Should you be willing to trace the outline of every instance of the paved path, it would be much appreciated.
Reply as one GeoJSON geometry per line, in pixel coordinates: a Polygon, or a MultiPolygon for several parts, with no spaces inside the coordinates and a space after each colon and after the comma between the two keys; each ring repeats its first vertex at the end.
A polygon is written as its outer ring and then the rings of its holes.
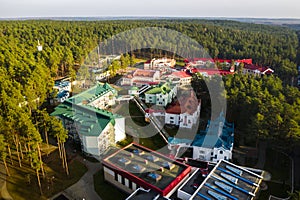
{"type": "Polygon", "coordinates": [[[76,159],[85,164],[88,169],[88,170],[82,177],[79,181],[62,192],[64,194],[65,194],[75,200],[84,200],[82,199],[89,200],[101,200],[101,199],[96,192],[95,193],[94,186],[93,175],[102,168],[102,167],[101,163],[96,163],[90,162],[82,158],[83,157],[78,156],[76,159]]]}
{"type": "Polygon", "coordinates": [[[268,142],[266,141],[260,141],[259,144],[258,160],[258,161],[255,167],[255,168],[259,169],[263,169],[265,164],[266,156],[266,151],[268,144],[268,142]]]}
{"type": "Polygon", "coordinates": [[[6,186],[6,171],[4,166],[2,162],[0,162],[0,197],[1,197],[5,200],[13,200],[13,199],[8,192],[6,186]]]}

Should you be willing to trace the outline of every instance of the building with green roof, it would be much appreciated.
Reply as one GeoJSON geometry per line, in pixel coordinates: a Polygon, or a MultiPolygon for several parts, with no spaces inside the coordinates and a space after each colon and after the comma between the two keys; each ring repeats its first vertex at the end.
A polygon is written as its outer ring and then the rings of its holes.
{"type": "Polygon", "coordinates": [[[169,83],[171,82],[166,82],[166,83],[155,86],[149,90],[145,93],[145,102],[148,103],[157,105],[161,106],[165,106],[170,103],[171,103],[173,99],[177,94],[177,85],[173,84],[169,83]]]}
{"type": "Polygon", "coordinates": [[[121,116],[113,114],[104,109],[115,104],[115,98],[117,94],[116,90],[108,84],[97,83],[97,85],[85,91],[70,98],[55,108],[55,111],[50,115],[59,117],[62,121],[64,126],[69,132],[70,137],[81,140],[82,149],[85,153],[97,156],[101,156],[111,144],[123,140],[125,137],[125,119],[121,116]]]}

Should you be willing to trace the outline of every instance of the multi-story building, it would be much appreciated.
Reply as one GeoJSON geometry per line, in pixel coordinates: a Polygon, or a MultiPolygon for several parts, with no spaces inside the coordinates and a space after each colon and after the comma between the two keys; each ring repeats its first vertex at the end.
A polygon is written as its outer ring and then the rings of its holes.
{"type": "Polygon", "coordinates": [[[196,125],[199,120],[201,107],[201,101],[197,99],[194,93],[195,92],[189,92],[188,94],[184,94],[180,96],[177,100],[168,105],[166,109],[147,109],[146,112],[145,117],[146,121],[149,121],[150,117],[150,115],[155,116],[164,117],[165,124],[175,125],[180,127],[181,128],[187,128],[191,129],[195,125],[196,125]]]}
{"type": "Polygon", "coordinates": [[[144,64],[144,69],[159,70],[163,71],[169,68],[173,68],[176,64],[176,60],[174,59],[170,59],[166,58],[156,59],[154,57],[154,59],[146,61],[144,64]]]}
{"type": "Polygon", "coordinates": [[[136,85],[153,84],[159,84],[160,80],[160,72],[155,70],[149,70],[137,69],[132,73],[128,74],[122,78],[121,85],[129,85],[131,86],[136,85]]]}
{"type": "Polygon", "coordinates": [[[270,74],[274,73],[274,70],[268,67],[254,65],[252,64],[245,64],[242,70],[243,74],[248,74],[258,76],[266,75],[270,75],[270,74]]]}
{"type": "Polygon", "coordinates": [[[232,159],[232,153],[234,141],[234,124],[226,122],[222,113],[216,120],[212,121],[208,121],[208,124],[206,130],[201,132],[195,136],[194,140],[189,140],[180,138],[176,138],[170,137],[169,140],[169,145],[170,149],[175,148],[177,149],[177,153],[180,152],[180,148],[191,148],[193,153],[192,158],[195,159],[212,162],[217,162],[222,159],[227,160],[232,159]]]}
{"type": "Polygon", "coordinates": [[[201,101],[197,99],[197,98],[194,93],[195,92],[190,92],[190,94],[186,95],[182,95],[166,109],[165,114],[165,123],[168,124],[176,125],[182,128],[191,128],[198,122],[200,114],[201,106],[201,101]]]}
{"type": "Polygon", "coordinates": [[[186,72],[184,71],[177,71],[175,72],[174,72],[170,75],[168,77],[169,79],[173,79],[177,80],[177,81],[180,87],[181,86],[190,85],[192,80],[192,76],[186,72]]]}
{"type": "Polygon", "coordinates": [[[170,103],[171,103],[173,99],[177,94],[177,85],[167,82],[161,85],[155,86],[154,86],[149,90],[146,92],[145,93],[145,102],[147,103],[154,104],[160,106],[165,106],[170,103]]]}
{"type": "Polygon", "coordinates": [[[97,85],[83,92],[68,99],[54,109],[56,110],[50,115],[55,116],[61,119],[64,126],[68,131],[70,137],[81,142],[83,152],[95,156],[101,156],[111,144],[125,139],[125,118],[111,113],[103,109],[114,104],[117,91],[108,84],[104,84],[98,83],[97,85]]]}

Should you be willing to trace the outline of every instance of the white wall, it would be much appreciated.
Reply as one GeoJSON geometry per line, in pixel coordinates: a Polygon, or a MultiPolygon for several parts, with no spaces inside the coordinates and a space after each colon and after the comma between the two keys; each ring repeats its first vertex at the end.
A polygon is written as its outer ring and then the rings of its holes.
{"type": "Polygon", "coordinates": [[[98,137],[96,136],[82,136],[83,149],[85,152],[90,154],[99,156],[100,154],[98,146],[98,137]]]}
{"type": "Polygon", "coordinates": [[[156,94],[145,94],[145,102],[148,103],[155,104],[156,102],[156,94]]]}
{"type": "Polygon", "coordinates": [[[122,140],[126,138],[125,129],[125,118],[123,117],[121,118],[116,118],[115,121],[115,127],[114,125],[115,133],[115,142],[121,141],[122,140]]]}
{"type": "Polygon", "coordinates": [[[168,113],[166,113],[165,116],[165,122],[166,124],[170,124],[179,125],[179,119],[180,115],[168,113]]]}
{"type": "Polygon", "coordinates": [[[212,148],[198,147],[194,146],[193,149],[193,159],[198,159],[208,161],[217,162],[222,159],[227,160],[228,160],[232,158],[232,154],[230,150],[226,150],[223,148],[216,148],[210,149],[212,148]]]}

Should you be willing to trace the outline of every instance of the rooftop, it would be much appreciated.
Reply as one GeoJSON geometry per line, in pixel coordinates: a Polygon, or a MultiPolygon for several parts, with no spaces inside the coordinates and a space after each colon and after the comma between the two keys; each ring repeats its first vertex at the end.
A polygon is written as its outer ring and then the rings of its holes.
{"type": "Polygon", "coordinates": [[[234,139],[234,125],[235,124],[226,122],[224,117],[221,112],[219,117],[213,121],[208,121],[207,127],[205,131],[200,131],[200,133],[195,136],[194,140],[177,138],[172,137],[168,138],[168,139],[171,144],[175,144],[184,143],[191,144],[191,146],[194,146],[210,148],[219,148],[223,147],[226,150],[230,150],[233,145],[234,139]]]}
{"type": "Polygon", "coordinates": [[[59,117],[74,121],[74,122],[79,128],[79,130],[80,134],[88,136],[99,136],[103,129],[104,130],[106,126],[110,123],[114,124],[115,123],[114,119],[118,117],[119,117],[107,111],[89,106],[85,105],[86,106],[80,106],[66,101],[61,104],[55,108],[55,111],[50,115],[55,116],[59,116],[59,117]]]}
{"type": "Polygon", "coordinates": [[[204,130],[204,134],[197,134],[192,144],[192,146],[206,147],[209,148],[218,148],[222,147],[227,150],[230,150],[233,144],[234,140],[234,131],[233,124],[225,122],[225,124],[218,122],[212,122],[211,124],[209,120],[208,127],[209,127],[205,132],[204,130]]]}
{"type": "Polygon", "coordinates": [[[151,70],[137,69],[133,74],[133,76],[148,77],[153,77],[156,71],[155,70],[151,70]]]}
{"type": "Polygon", "coordinates": [[[83,100],[88,102],[100,97],[101,95],[105,94],[109,91],[116,92],[108,83],[103,84],[99,82],[97,85],[83,92],[68,99],[61,104],[56,107],[54,112],[50,114],[53,116],[58,116],[64,119],[70,120],[74,122],[78,128],[78,132],[82,135],[91,136],[98,136],[106,127],[110,123],[115,124],[115,118],[119,118],[119,115],[115,115],[108,111],[90,106],[86,104],[82,104],[83,100]]]}
{"type": "Polygon", "coordinates": [[[184,71],[177,71],[175,72],[174,72],[170,75],[175,76],[181,78],[188,78],[192,76],[188,74],[184,71]]]}
{"type": "Polygon", "coordinates": [[[271,68],[263,66],[260,66],[252,64],[245,64],[244,67],[245,69],[254,70],[252,71],[256,70],[260,71],[262,73],[270,74],[274,72],[275,71],[271,69],[271,68]]]}
{"type": "Polygon", "coordinates": [[[77,104],[78,105],[84,103],[82,102],[86,102],[88,103],[111,91],[114,93],[117,91],[107,83],[100,83],[100,82],[96,84],[96,85],[89,89],[74,96],[68,99],[67,101],[73,104],[77,104]]]}
{"type": "Polygon", "coordinates": [[[225,75],[234,74],[234,72],[227,71],[227,70],[211,69],[206,69],[202,68],[202,69],[197,68],[193,68],[192,70],[191,68],[191,73],[200,73],[205,76],[206,74],[206,76],[221,75],[225,75]]]}
{"type": "Polygon", "coordinates": [[[183,164],[177,161],[171,159],[163,155],[134,143],[133,143],[111,155],[107,157],[103,160],[103,164],[108,167],[119,171],[126,177],[132,180],[142,187],[146,189],[150,189],[154,191],[163,196],[165,196],[181,181],[187,176],[191,169],[191,167],[183,164]]]}
{"type": "Polygon", "coordinates": [[[259,175],[244,168],[224,160],[220,160],[217,164],[205,179],[200,185],[195,187],[195,191],[190,199],[207,199],[211,198],[224,199],[232,199],[236,200],[243,199],[253,199],[258,191],[260,184],[262,180],[262,176],[259,175]]]}
{"type": "Polygon", "coordinates": [[[163,93],[163,94],[167,93],[171,91],[171,87],[174,87],[169,83],[167,82],[163,84],[158,86],[159,87],[154,87],[146,92],[145,94],[156,94],[163,93]]]}
{"type": "Polygon", "coordinates": [[[186,95],[181,95],[179,99],[171,104],[166,110],[166,113],[175,114],[180,114],[185,113],[192,114],[196,111],[199,104],[199,101],[195,95],[193,91],[186,95]]]}

